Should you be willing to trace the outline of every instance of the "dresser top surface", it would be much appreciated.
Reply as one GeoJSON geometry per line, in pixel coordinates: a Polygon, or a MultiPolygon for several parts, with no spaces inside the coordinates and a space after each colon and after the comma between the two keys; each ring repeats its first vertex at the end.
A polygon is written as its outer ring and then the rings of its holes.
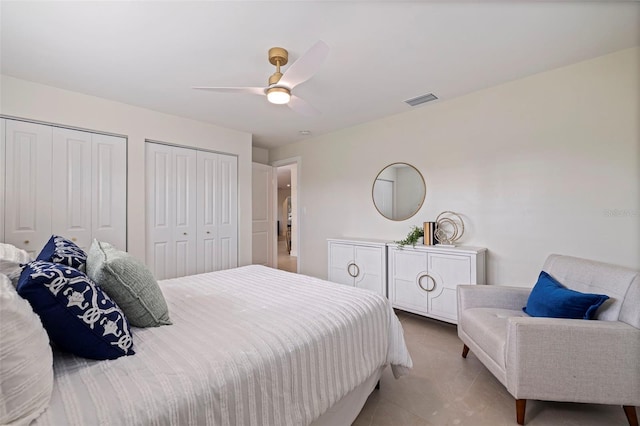
{"type": "Polygon", "coordinates": [[[338,238],[328,238],[327,241],[331,242],[348,243],[361,244],[384,245],[392,243],[388,240],[357,237],[342,237],[338,238]]]}
{"type": "Polygon", "coordinates": [[[350,244],[362,244],[386,246],[392,249],[400,249],[427,251],[434,251],[454,253],[473,253],[478,254],[486,251],[487,249],[483,247],[469,246],[453,246],[432,245],[416,244],[415,247],[409,245],[405,245],[402,249],[396,243],[392,241],[381,239],[377,239],[357,237],[343,237],[339,238],[328,238],[327,241],[332,242],[350,244]]]}
{"type": "Polygon", "coordinates": [[[478,254],[487,251],[487,249],[483,247],[469,246],[452,246],[430,245],[416,244],[415,247],[405,245],[402,249],[395,243],[388,243],[389,249],[408,250],[431,251],[433,252],[438,251],[438,252],[459,253],[473,253],[478,254]]]}

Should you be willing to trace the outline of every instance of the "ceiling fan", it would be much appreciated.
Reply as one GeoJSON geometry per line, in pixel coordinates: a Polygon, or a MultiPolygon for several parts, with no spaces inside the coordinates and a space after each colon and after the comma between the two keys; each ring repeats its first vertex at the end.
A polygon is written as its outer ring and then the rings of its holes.
{"type": "Polygon", "coordinates": [[[240,93],[262,95],[266,96],[269,102],[276,104],[286,104],[292,109],[300,114],[309,116],[318,115],[319,111],[302,99],[290,93],[293,88],[311,78],[318,70],[328,55],[330,47],[322,41],[318,41],[282,74],[280,68],[288,63],[288,53],[286,49],[279,47],[269,49],[268,58],[270,63],[276,67],[276,72],[269,77],[268,87],[192,87],[195,89],[226,93],[240,93]]]}

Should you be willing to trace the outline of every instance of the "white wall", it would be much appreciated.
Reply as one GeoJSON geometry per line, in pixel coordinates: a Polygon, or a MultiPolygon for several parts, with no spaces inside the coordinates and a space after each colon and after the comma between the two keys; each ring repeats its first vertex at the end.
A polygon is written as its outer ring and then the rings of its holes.
{"type": "Polygon", "coordinates": [[[223,128],[218,126],[161,113],[112,101],[30,82],[2,75],[0,79],[1,90],[0,99],[0,114],[103,132],[110,132],[128,137],[127,250],[141,260],[145,260],[145,148],[144,143],[146,139],[238,155],[239,193],[239,265],[251,264],[251,134],[223,128]]]}
{"type": "Polygon", "coordinates": [[[634,48],[512,82],[453,99],[417,107],[407,112],[269,151],[270,161],[297,156],[302,157],[300,198],[302,216],[300,220],[300,272],[326,278],[327,259],[326,238],[348,236],[398,240],[405,236],[410,227],[435,218],[440,211],[449,210],[462,213],[467,229],[461,244],[488,247],[488,280],[490,284],[532,286],[547,255],[558,253],[595,259],[640,269],[640,106],[639,84],[640,48],[634,48]],[[419,213],[407,221],[393,222],[378,214],[371,201],[371,186],[378,172],[392,161],[412,163],[424,176],[427,186],[426,200],[419,213]]]}
{"type": "Polygon", "coordinates": [[[253,147],[252,150],[252,156],[253,162],[259,163],[262,164],[269,164],[268,151],[267,149],[258,147],[253,147]]]}

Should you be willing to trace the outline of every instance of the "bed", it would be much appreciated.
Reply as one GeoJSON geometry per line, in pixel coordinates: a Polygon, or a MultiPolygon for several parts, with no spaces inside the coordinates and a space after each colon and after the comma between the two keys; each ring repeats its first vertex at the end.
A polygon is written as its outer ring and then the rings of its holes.
{"type": "Polygon", "coordinates": [[[406,373],[412,364],[403,336],[402,328],[387,299],[374,293],[306,276],[255,265],[158,282],[168,304],[173,325],[150,328],[132,328],[135,355],[107,361],[96,361],[62,353],[54,353],[54,386],[49,406],[32,425],[347,425],[352,423],[379,379],[384,368],[390,365],[396,378],[406,373]]]}

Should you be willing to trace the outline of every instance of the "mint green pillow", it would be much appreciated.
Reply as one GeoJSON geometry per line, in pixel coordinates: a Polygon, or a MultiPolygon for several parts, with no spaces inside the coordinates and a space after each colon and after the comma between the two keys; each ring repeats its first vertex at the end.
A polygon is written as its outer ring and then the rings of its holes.
{"type": "Polygon", "coordinates": [[[86,268],[88,276],[95,282],[113,299],[123,312],[131,325],[137,327],[153,327],[171,324],[167,305],[161,290],[152,274],[144,264],[125,252],[119,250],[105,242],[99,242],[94,239],[87,256],[86,268]]]}

